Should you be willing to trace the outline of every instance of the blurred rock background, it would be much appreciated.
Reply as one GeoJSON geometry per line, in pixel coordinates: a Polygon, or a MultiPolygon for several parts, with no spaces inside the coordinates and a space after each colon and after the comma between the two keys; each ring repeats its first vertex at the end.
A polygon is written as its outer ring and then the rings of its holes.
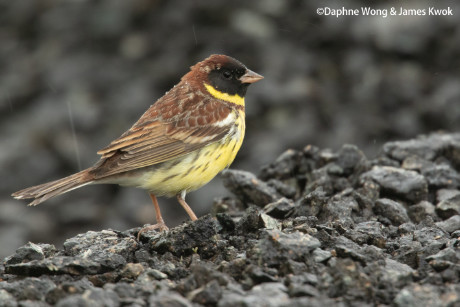
{"type": "MultiPolygon", "coordinates": [[[[114,229],[122,230],[154,222],[154,211],[148,196],[144,191],[113,186],[94,186],[75,191],[32,208],[27,207],[25,202],[13,200],[9,194],[20,189],[60,178],[90,166],[99,159],[96,152],[131,126],[146,109],[176,83],[189,67],[213,53],[223,53],[235,57],[265,77],[264,81],[252,86],[247,95],[247,135],[241,151],[232,167],[257,172],[261,166],[273,160],[287,148],[301,148],[308,144],[337,149],[344,143],[356,144],[371,158],[385,141],[410,138],[418,134],[439,130],[458,131],[460,124],[460,3],[452,1],[306,1],[259,0],[255,1],[163,1],[129,0],[71,1],[43,0],[39,1],[0,1],[0,257],[4,257],[28,241],[62,244],[63,239],[88,230],[114,229]],[[315,11],[321,6],[355,8],[369,5],[375,8],[404,7],[408,8],[451,7],[454,13],[452,17],[434,16],[348,17],[318,16],[315,11]]],[[[218,177],[207,186],[188,196],[188,201],[199,215],[209,212],[214,197],[227,194],[218,177]]],[[[160,199],[167,224],[174,226],[188,218],[176,201],[160,199]]]]}

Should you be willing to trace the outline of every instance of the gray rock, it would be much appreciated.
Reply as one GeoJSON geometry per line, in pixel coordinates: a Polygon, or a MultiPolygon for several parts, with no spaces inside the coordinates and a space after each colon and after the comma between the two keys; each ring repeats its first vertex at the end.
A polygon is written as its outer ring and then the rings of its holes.
{"type": "Polygon", "coordinates": [[[41,260],[36,260],[25,263],[14,264],[5,266],[6,273],[24,276],[33,276],[62,274],[79,275],[95,274],[103,271],[101,264],[95,261],[80,257],[56,256],[57,257],[48,258],[41,260]]]}
{"type": "Polygon", "coordinates": [[[14,307],[18,306],[18,304],[13,295],[3,289],[0,289],[0,306],[9,307],[14,307]]]}
{"type": "Polygon", "coordinates": [[[394,259],[402,263],[406,264],[412,268],[418,268],[420,259],[419,255],[422,253],[423,248],[421,243],[415,240],[413,234],[408,234],[402,236],[397,239],[395,244],[397,251],[396,251],[394,259]]]}
{"type": "Polygon", "coordinates": [[[277,191],[259,179],[254,175],[248,172],[236,170],[227,170],[221,173],[222,175],[224,186],[239,198],[242,202],[255,204],[256,206],[263,207],[269,203],[275,202],[281,197],[277,191]]]}
{"type": "Polygon", "coordinates": [[[398,234],[403,235],[412,234],[416,229],[416,225],[410,222],[409,222],[399,225],[398,230],[398,234]]]}
{"type": "MultiPolygon", "coordinates": [[[[0,281],[0,291],[4,290],[11,294],[18,301],[28,300],[37,301],[44,301],[47,292],[50,291],[56,287],[55,283],[46,277],[43,278],[27,277],[23,279],[9,283],[4,281],[0,281]]],[[[4,297],[8,296],[2,291],[4,297]]]]}
{"type": "Polygon", "coordinates": [[[154,269],[149,269],[147,270],[146,270],[144,274],[145,274],[152,277],[157,280],[167,279],[169,277],[166,274],[158,270],[154,269]]]}
{"type": "Polygon", "coordinates": [[[363,252],[360,246],[349,239],[346,238],[346,237],[340,236],[335,240],[334,246],[335,252],[338,257],[345,258],[349,258],[361,263],[364,264],[366,263],[368,259],[367,257],[363,252]]]}
{"type": "Polygon", "coordinates": [[[217,280],[213,280],[201,287],[194,290],[188,294],[187,298],[193,302],[203,305],[214,305],[218,303],[222,296],[222,289],[217,280]]]}
{"type": "Polygon", "coordinates": [[[138,247],[138,242],[136,241],[134,236],[125,236],[110,230],[104,230],[100,232],[90,231],[86,233],[78,235],[76,237],[69,239],[64,242],[64,250],[65,254],[86,261],[91,261],[100,265],[100,270],[107,271],[123,267],[128,262],[126,261],[134,258],[134,253],[138,247]]]}
{"type": "Polygon", "coordinates": [[[425,169],[432,166],[433,162],[426,160],[421,157],[417,156],[407,156],[409,157],[405,158],[401,165],[402,168],[408,170],[412,170],[420,172],[423,169],[425,169]]]}
{"type": "Polygon", "coordinates": [[[454,169],[450,165],[444,164],[435,165],[423,168],[421,172],[426,179],[428,184],[430,188],[437,188],[435,189],[444,188],[456,188],[460,187],[460,174],[454,169]]]}
{"type": "Polygon", "coordinates": [[[436,226],[449,233],[452,233],[458,230],[460,230],[460,215],[455,215],[442,222],[438,222],[437,221],[436,226]]]}
{"type": "Polygon", "coordinates": [[[433,160],[445,149],[460,141],[460,134],[450,134],[432,133],[434,134],[420,136],[415,139],[404,141],[389,142],[383,145],[384,152],[392,158],[401,161],[410,156],[418,156],[426,160],[433,160]]]}
{"type": "Polygon", "coordinates": [[[50,305],[45,302],[41,301],[26,300],[22,300],[24,301],[21,301],[19,306],[22,307],[49,307],[50,305]]]}
{"type": "Polygon", "coordinates": [[[386,258],[385,261],[384,273],[382,278],[388,283],[394,285],[401,284],[405,284],[413,280],[413,276],[417,272],[409,266],[403,263],[393,260],[389,258],[386,258]]]}
{"type": "Polygon", "coordinates": [[[347,176],[353,173],[357,177],[366,167],[366,163],[367,159],[363,152],[355,145],[344,144],[337,154],[337,159],[334,163],[341,168],[343,176],[347,176]]]}
{"type": "Polygon", "coordinates": [[[135,279],[141,274],[144,272],[144,268],[141,264],[137,263],[127,263],[122,269],[120,273],[121,278],[127,279],[131,279],[131,280],[135,279]]]}
{"type": "Polygon", "coordinates": [[[428,192],[427,182],[423,176],[414,171],[410,171],[393,167],[383,166],[374,166],[371,170],[365,173],[361,177],[361,181],[372,180],[376,182],[381,188],[380,196],[395,196],[399,198],[414,202],[417,202],[425,199],[428,192]]]}
{"type": "Polygon", "coordinates": [[[435,217],[436,215],[435,210],[435,206],[431,203],[427,201],[422,201],[414,205],[408,207],[408,215],[413,222],[418,223],[419,223],[424,220],[428,217],[435,217]]]}
{"type": "Polygon", "coordinates": [[[383,226],[380,222],[376,221],[370,221],[368,222],[363,222],[355,225],[354,229],[350,229],[346,231],[344,235],[356,243],[361,244],[359,245],[366,244],[371,244],[381,248],[385,247],[385,239],[382,230],[383,226]]]}
{"type": "Polygon", "coordinates": [[[413,284],[404,288],[399,292],[395,298],[393,303],[397,306],[404,307],[410,307],[429,306],[438,307],[444,306],[441,300],[440,296],[440,292],[438,288],[432,285],[427,285],[413,284]]]}
{"type": "Polygon", "coordinates": [[[303,148],[303,149],[301,157],[299,162],[298,175],[299,177],[304,178],[305,174],[309,173],[311,171],[319,166],[319,153],[320,149],[317,147],[312,145],[308,145],[303,148]]]}
{"type": "Polygon", "coordinates": [[[250,206],[245,212],[241,219],[237,222],[236,226],[237,232],[241,234],[245,234],[253,232],[263,227],[263,221],[261,224],[260,217],[260,211],[257,207],[253,206],[250,206]]]}
{"type": "Polygon", "coordinates": [[[335,176],[334,172],[337,171],[337,166],[334,164],[327,164],[327,165],[317,169],[315,169],[311,172],[306,174],[306,181],[307,183],[305,189],[305,193],[310,193],[316,190],[320,190],[324,191],[327,195],[332,195],[334,191],[334,183],[338,181],[334,181],[331,176],[335,176]]]}
{"type": "Polygon", "coordinates": [[[298,284],[309,284],[315,286],[317,286],[319,281],[317,275],[310,273],[305,273],[301,274],[295,274],[297,275],[291,274],[286,277],[287,284],[291,284],[293,283],[298,284]]]}
{"type": "Polygon", "coordinates": [[[226,196],[228,197],[218,197],[214,199],[212,208],[211,209],[211,213],[212,215],[223,214],[228,214],[237,215],[246,208],[242,202],[238,199],[232,197],[226,196]]]}
{"type": "Polygon", "coordinates": [[[162,253],[170,252],[177,256],[184,256],[196,253],[200,254],[202,257],[207,258],[214,255],[217,251],[218,246],[216,245],[217,241],[218,222],[213,218],[208,215],[203,217],[202,217],[196,221],[185,224],[170,230],[167,232],[158,233],[148,238],[150,251],[162,253]]]}
{"type": "Polygon", "coordinates": [[[449,235],[448,237],[447,233],[440,229],[432,227],[424,227],[424,228],[414,231],[414,240],[422,244],[423,247],[427,248],[429,247],[435,249],[441,249],[448,241],[449,235]]]}
{"type": "Polygon", "coordinates": [[[401,204],[395,201],[388,199],[382,198],[384,199],[378,199],[375,204],[374,211],[375,213],[380,215],[390,220],[393,224],[397,226],[410,221],[410,220],[407,214],[406,208],[401,204]]]}
{"type": "Polygon", "coordinates": [[[269,215],[276,218],[284,218],[286,217],[294,211],[295,207],[295,206],[292,200],[282,197],[284,198],[280,198],[278,201],[271,203],[267,204],[264,208],[264,211],[269,215]]]}
{"type": "Polygon", "coordinates": [[[100,254],[102,252],[119,255],[126,259],[130,258],[134,252],[138,247],[138,243],[134,236],[130,237],[127,237],[111,230],[104,230],[100,232],[89,231],[86,233],[77,235],[76,237],[66,240],[63,245],[66,255],[73,256],[82,256],[91,259],[96,252],[100,254]]]}
{"type": "MultiPolygon", "coordinates": [[[[278,270],[271,268],[262,268],[258,266],[251,265],[247,267],[245,271],[248,275],[248,276],[251,280],[252,284],[255,285],[268,282],[277,282],[279,278],[277,278],[278,272],[278,270]]],[[[247,283],[250,284],[250,282],[247,283]]]]}
{"type": "Polygon", "coordinates": [[[323,188],[319,188],[311,192],[299,199],[296,204],[296,216],[318,216],[322,209],[326,205],[330,198],[328,196],[326,192],[321,189],[323,188]]]}
{"type": "Polygon", "coordinates": [[[294,198],[297,193],[297,182],[295,178],[290,178],[289,180],[285,180],[285,182],[283,182],[277,179],[270,179],[267,181],[267,185],[273,188],[281,195],[290,199],[294,198]]]}
{"type": "Polygon", "coordinates": [[[283,153],[273,162],[261,168],[260,176],[263,180],[267,180],[272,178],[283,179],[289,178],[295,176],[301,155],[298,151],[292,149],[288,149],[283,153]]]}
{"type": "Polygon", "coordinates": [[[285,303],[289,302],[288,289],[281,283],[266,283],[259,285],[257,285],[251,289],[248,293],[244,294],[232,292],[224,292],[222,299],[217,306],[221,307],[244,306],[267,307],[272,307],[279,306],[285,303]]]}
{"type": "Polygon", "coordinates": [[[258,259],[269,266],[279,266],[285,263],[286,259],[290,259],[298,261],[302,261],[308,257],[310,253],[321,245],[319,240],[309,235],[297,231],[292,233],[287,233],[277,230],[263,230],[262,234],[262,238],[258,244],[257,255],[258,259]]]}
{"type": "Polygon", "coordinates": [[[56,287],[46,292],[46,302],[52,305],[54,305],[59,301],[69,296],[76,294],[81,294],[87,290],[90,290],[94,288],[94,284],[89,281],[86,277],[72,281],[66,281],[65,280],[60,283],[56,285],[56,287]]]}
{"type": "MultiPolygon", "coordinates": [[[[302,307],[306,306],[313,307],[321,307],[325,306],[336,307],[345,307],[348,305],[342,299],[323,297],[325,296],[317,297],[310,297],[306,296],[306,297],[293,298],[287,302],[278,307],[302,307]]],[[[359,302],[360,306],[366,306],[365,302],[359,302]]]]}
{"type": "Polygon", "coordinates": [[[460,303],[460,286],[457,282],[457,284],[449,284],[444,287],[443,286],[441,297],[440,295],[441,302],[443,306],[458,306],[460,303]]]}
{"type": "Polygon", "coordinates": [[[328,222],[339,221],[344,224],[348,225],[352,223],[352,212],[358,210],[359,206],[356,200],[353,197],[338,195],[328,201],[325,206],[323,206],[318,218],[320,222],[328,222]]]}
{"type": "Polygon", "coordinates": [[[48,244],[35,244],[30,242],[25,245],[17,249],[15,253],[12,256],[5,258],[5,264],[7,265],[21,263],[25,263],[34,260],[42,260],[46,257],[48,257],[52,255],[56,252],[56,248],[52,245],[48,244]]]}
{"type": "MultiPolygon", "coordinates": [[[[328,272],[330,279],[327,283],[323,283],[323,286],[327,286],[326,292],[329,297],[336,297],[344,295],[346,293],[358,296],[363,294],[367,291],[366,288],[370,281],[369,276],[364,271],[361,265],[357,262],[350,259],[332,258],[328,262],[328,272]]],[[[326,273],[322,276],[325,277],[326,273]]]]}
{"type": "Polygon", "coordinates": [[[163,292],[159,293],[161,294],[154,294],[150,296],[148,300],[149,306],[168,307],[189,307],[194,306],[190,302],[180,295],[174,292],[170,291],[166,292],[167,291],[163,292]]]}
{"type": "Polygon", "coordinates": [[[437,193],[437,198],[438,202],[436,205],[436,211],[438,215],[445,219],[446,219],[452,216],[460,214],[460,190],[444,189],[440,189],[437,193]]]}
{"type": "Polygon", "coordinates": [[[313,258],[315,262],[319,263],[324,262],[331,258],[332,256],[331,252],[329,251],[322,250],[321,248],[316,248],[312,253],[313,258]]]}
{"type": "Polygon", "coordinates": [[[454,198],[459,195],[460,195],[460,191],[456,189],[439,189],[438,191],[437,189],[436,198],[438,202],[440,202],[454,198]]]}
{"type": "Polygon", "coordinates": [[[106,290],[97,288],[92,288],[94,289],[86,290],[83,294],[72,295],[65,298],[59,301],[56,305],[60,307],[83,306],[95,307],[98,306],[115,307],[120,305],[119,297],[114,291],[110,290],[106,290]]]}
{"type": "Polygon", "coordinates": [[[259,217],[259,224],[260,224],[262,228],[269,229],[276,229],[281,230],[281,223],[277,221],[277,220],[266,214],[262,213],[259,217]]]}
{"type": "Polygon", "coordinates": [[[229,214],[225,213],[217,213],[216,216],[217,219],[221,227],[222,227],[222,231],[231,231],[235,230],[236,224],[236,223],[229,214]]]}
{"type": "Polygon", "coordinates": [[[320,295],[320,291],[314,287],[310,285],[306,284],[299,285],[295,284],[290,284],[288,290],[289,288],[289,295],[292,297],[319,297],[320,295]]]}
{"type": "Polygon", "coordinates": [[[451,236],[454,238],[459,238],[460,236],[460,230],[455,230],[457,231],[452,232],[451,236]]]}
{"type": "Polygon", "coordinates": [[[222,294],[223,288],[227,286],[232,282],[230,277],[225,273],[218,271],[211,265],[207,263],[201,263],[199,262],[190,266],[191,274],[180,283],[175,289],[182,293],[191,300],[196,302],[201,301],[201,304],[209,304],[205,302],[216,304],[222,294]]]}
{"type": "Polygon", "coordinates": [[[438,271],[441,271],[453,266],[459,263],[460,261],[460,251],[454,249],[454,248],[449,247],[444,249],[433,255],[426,257],[426,259],[430,264],[432,267],[438,271]]]}
{"type": "Polygon", "coordinates": [[[277,229],[281,230],[281,223],[276,219],[262,212],[256,207],[252,206],[247,209],[245,213],[241,218],[236,225],[237,231],[241,234],[247,234],[255,231],[262,228],[269,229],[277,229]]]}

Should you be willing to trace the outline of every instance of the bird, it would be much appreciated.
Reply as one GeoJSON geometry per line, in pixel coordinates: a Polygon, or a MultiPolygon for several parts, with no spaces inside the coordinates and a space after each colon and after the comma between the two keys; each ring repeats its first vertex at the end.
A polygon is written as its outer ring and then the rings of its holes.
{"type": "Polygon", "coordinates": [[[154,103],[147,110],[132,127],[104,148],[96,152],[102,157],[93,166],[67,177],[21,190],[11,194],[15,199],[32,199],[28,206],[35,206],[51,198],[91,184],[117,184],[121,186],[135,187],[147,190],[154,206],[156,217],[156,224],[143,227],[138,234],[138,239],[142,232],[151,230],[164,231],[169,229],[163,219],[158,201],[156,196],[175,197],[179,203],[194,222],[198,218],[185,200],[186,194],[205,185],[219,173],[230,166],[241,147],[245,133],[245,96],[248,86],[263,79],[261,75],[249,69],[239,61],[227,55],[214,54],[190,67],[190,71],[185,74],[177,84],[154,103]]]}

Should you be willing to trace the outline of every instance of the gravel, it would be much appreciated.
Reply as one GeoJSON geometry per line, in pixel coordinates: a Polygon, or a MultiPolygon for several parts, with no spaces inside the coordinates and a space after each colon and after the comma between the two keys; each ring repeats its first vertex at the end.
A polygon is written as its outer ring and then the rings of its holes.
{"type": "Polygon", "coordinates": [[[424,168],[433,169],[433,165],[441,164],[445,174],[458,172],[457,158],[460,152],[440,150],[443,144],[459,144],[460,134],[435,133],[404,142],[386,144],[380,156],[370,161],[356,146],[347,145],[336,152],[306,146],[303,151],[290,150],[262,169],[259,176],[244,171],[228,170],[224,176],[224,183],[235,195],[215,200],[213,211],[194,222],[186,222],[165,232],[143,232],[139,242],[136,238],[139,227],[122,232],[114,230],[89,231],[67,239],[61,249],[50,244],[27,243],[3,261],[0,267],[0,306],[306,306],[370,306],[374,305],[413,306],[460,306],[460,217],[454,209],[440,210],[439,203],[455,203],[459,190],[443,185],[426,185],[430,181],[424,168]],[[404,169],[405,152],[410,152],[410,156],[426,160],[417,171],[404,169]],[[287,197],[272,187],[270,180],[276,180],[296,192],[287,197]],[[439,201],[435,209],[430,200],[439,201]]]}

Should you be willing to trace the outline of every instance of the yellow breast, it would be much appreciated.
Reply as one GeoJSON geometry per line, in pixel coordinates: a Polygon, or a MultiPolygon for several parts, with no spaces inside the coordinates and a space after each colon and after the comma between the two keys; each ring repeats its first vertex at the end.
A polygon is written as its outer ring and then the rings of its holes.
{"type": "Polygon", "coordinates": [[[220,141],[208,145],[198,150],[181,157],[165,162],[153,167],[151,171],[147,171],[137,178],[133,178],[133,182],[129,183],[128,185],[140,187],[148,190],[154,194],[160,196],[164,195],[169,196],[173,196],[184,190],[188,192],[198,189],[210,181],[222,170],[230,166],[241,146],[244,138],[245,128],[244,111],[235,111],[236,119],[233,134],[226,137],[220,141]]]}

